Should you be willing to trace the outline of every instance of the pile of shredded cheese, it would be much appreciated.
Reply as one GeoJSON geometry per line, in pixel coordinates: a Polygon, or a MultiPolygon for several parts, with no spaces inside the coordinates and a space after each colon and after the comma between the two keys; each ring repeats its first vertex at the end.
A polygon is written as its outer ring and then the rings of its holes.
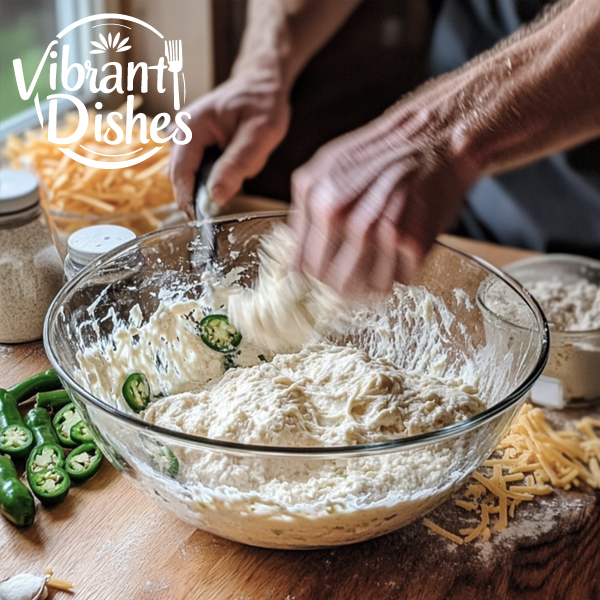
{"type": "Polygon", "coordinates": [[[437,525],[428,519],[423,519],[423,524],[433,531],[458,544],[468,543],[478,538],[488,541],[491,537],[492,531],[501,532],[507,527],[509,518],[514,518],[516,507],[523,502],[532,501],[537,496],[552,494],[553,488],[566,490],[586,484],[594,488],[600,488],[600,439],[593,430],[600,427],[600,421],[587,416],[576,423],[575,427],[559,432],[555,431],[547,421],[541,409],[525,404],[513,422],[506,437],[499,443],[492,458],[484,462],[482,466],[492,470],[490,478],[477,471],[470,476],[476,481],[465,486],[464,498],[454,501],[457,506],[480,516],[480,523],[474,528],[460,529],[457,535],[437,525]]]}

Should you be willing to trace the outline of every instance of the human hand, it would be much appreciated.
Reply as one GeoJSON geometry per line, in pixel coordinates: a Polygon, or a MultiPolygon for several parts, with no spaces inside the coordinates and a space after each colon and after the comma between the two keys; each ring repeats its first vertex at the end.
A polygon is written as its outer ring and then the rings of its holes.
{"type": "MultiPolygon", "coordinates": [[[[366,126],[332,141],[319,150],[311,160],[294,173],[292,184],[292,223],[298,239],[296,263],[300,270],[324,282],[346,297],[359,297],[371,292],[389,293],[394,282],[408,283],[414,280],[437,235],[453,223],[458,214],[466,191],[477,175],[478,167],[468,156],[458,127],[460,110],[452,101],[444,101],[444,92],[431,93],[426,91],[400,103],[366,126]]],[[[449,99],[452,91],[447,88],[446,94],[449,99]]]]}
{"type": "Polygon", "coordinates": [[[224,152],[212,169],[207,185],[211,198],[218,204],[223,205],[240,190],[244,180],[255,175],[262,169],[271,153],[282,140],[288,129],[290,114],[289,103],[284,89],[270,71],[253,68],[241,72],[185,108],[191,115],[189,126],[193,133],[191,141],[186,145],[173,145],[170,166],[170,174],[177,204],[193,218],[193,191],[196,172],[201,162],[204,149],[217,144],[224,152]]]}

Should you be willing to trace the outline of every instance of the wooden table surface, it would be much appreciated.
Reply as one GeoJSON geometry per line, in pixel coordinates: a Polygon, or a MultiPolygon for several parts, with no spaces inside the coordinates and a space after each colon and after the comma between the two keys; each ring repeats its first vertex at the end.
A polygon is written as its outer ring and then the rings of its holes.
{"type": "MultiPolygon", "coordinates": [[[[64,503],[50,510],[38,508],[34,526],[21,531],[0,518],[0,580],[22,571],[39,573],[51,565],[56,576],[73,581],[77,600],[469,600],[473,599],[594,600],[600,599],[600,514],[597,504],[598,496],[592,493],[566,492],[546,497],[524,509],[506,531],[491,542],[456,546],[431,533],[419,522],[381,538],[351,546],[315,551],[275,551],[250,547],[220,539],[177,520],[138,492],[106,462],[99,475],[82,487],[73,489],[64,503]]],[[[49,366],[40,342],[11,346],[0,346],[0,387],[7,387],[49,366]]],[[[525,256],[522,251],[445,237],[447,243],[478,255],[499,266],[525,256]]],[[[435,511],[431,519],[452,525],[452,506],[449,501],[435,511]]],[[[70,596],[60,591],[53,598],[61,600],[70,596]]]]}

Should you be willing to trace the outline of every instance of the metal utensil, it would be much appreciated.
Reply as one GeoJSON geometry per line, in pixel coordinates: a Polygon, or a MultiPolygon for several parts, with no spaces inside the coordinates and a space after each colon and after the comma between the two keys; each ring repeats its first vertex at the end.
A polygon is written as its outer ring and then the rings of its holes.
{"type": "Polygon", "coordinates": [[[201,219],[205,217],[210,217],[217,216],[220,211],[220,206],[213,201],[208,190],[207,185],[208,179],[214,165],[222,153],[219,147],[215,145],[205,149],[201,163],[196,174],[194,190],[194,211],[196,219],[201,219]]]}
{"type": "Polygon", "coordinates": [[[196,174],[193,199],[195,218],[200,221],[199,234],[200,243],[194,257],[194,263],[203,265],[213,261],[218,254],[215,224],[205,219],[216,216],[220,213],[221,207],[213,201],[208,190],[207,184],[212,168],[222,153],[218,146],[210,146],[204,150],[203,158],[196,174]]]}

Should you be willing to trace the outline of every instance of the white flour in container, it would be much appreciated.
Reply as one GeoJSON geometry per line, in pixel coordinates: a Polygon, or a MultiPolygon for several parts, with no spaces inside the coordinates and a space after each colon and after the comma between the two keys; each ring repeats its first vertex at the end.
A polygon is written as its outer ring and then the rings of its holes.
{"type": "Polygon", "coordinates": [[[557,279],[525,283],[526,287],[538,301],[545,313],[550,325],[551,346],[548,364],[544,374],[561,380],[563,388],[563,394],[570,404],[591,402],[600,399],[600,333],[592,331],[600,329],[600,287],[584,279],[571,283],[564,283],[557,279]]]}
{"type": "Polygon", "coordinates": [[[571,283],[565,283],[556,278],[549,280],[542,280],[524,284],[541,306],[552,328],[570,332],[577,332],[600,329],[600,287],[584,279],[571,283]]]}
{"type": "MultiPolygon", "coordinates": [[[[550,329],[550,352],[544,375],[558,379],[562,382],[564,400],[570,405],[590,403],[600,399],[600,332],[594,331],[600,328],[600,287],[584,279],[566,282],[556,278],[534,280],[516,271],[514,274],[539,303],[548,320],[550,329]]],[[[486,333],[489,337],[501,335],[505,328],[508,339],[512,339],[519,335],[519,330],[508,325],[512,324],[526,329],[532,325],[532,314],[518,298],[515,292],[496,283],[485,288],[481,301],[491,312],[501,318],[486,318],[486,333]]]]}

